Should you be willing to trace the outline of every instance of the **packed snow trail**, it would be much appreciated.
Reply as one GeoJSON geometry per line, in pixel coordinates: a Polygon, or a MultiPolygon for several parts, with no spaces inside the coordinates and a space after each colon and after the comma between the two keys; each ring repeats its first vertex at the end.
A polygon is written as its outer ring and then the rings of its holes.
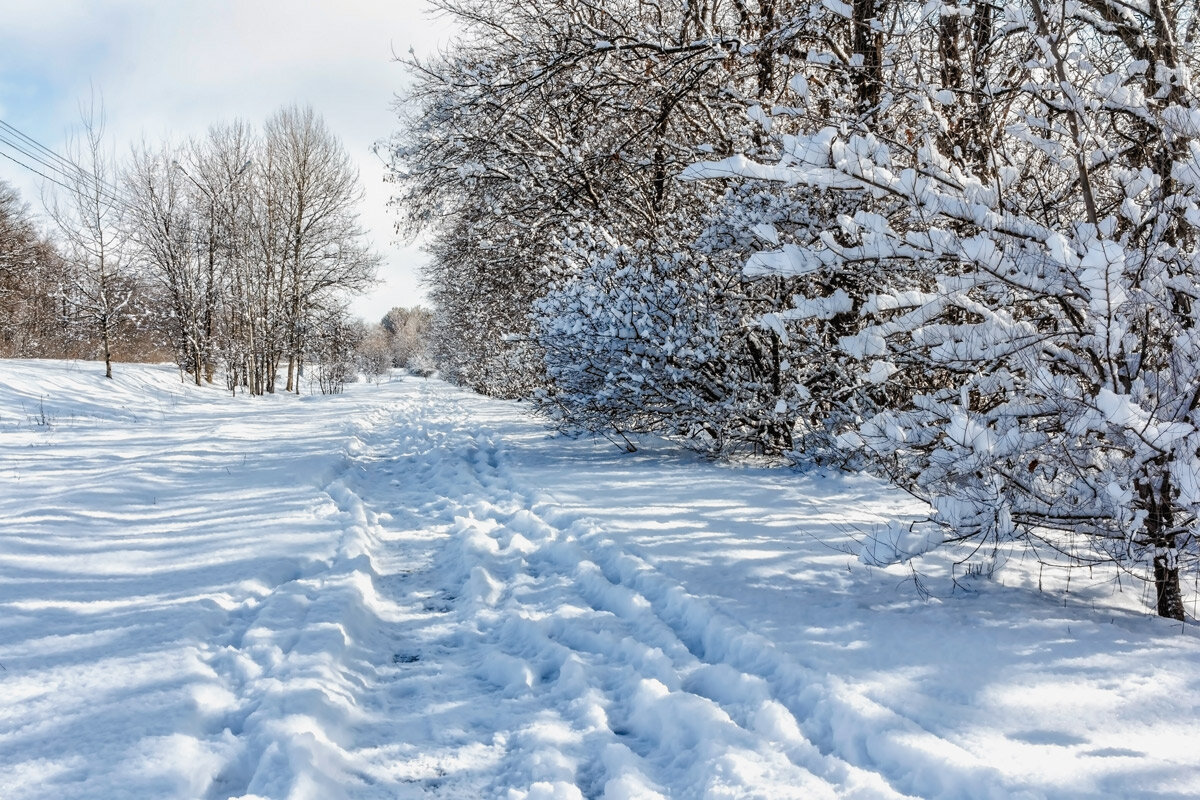
{"type": "MultiPolygon", "coordinates": [[[[638,455],[552,435],[517,409],[421,379],[355,387],[342,397],[234,399],[180,385],[169,369],[130,368],[112,385],[50,363],[0,363],[0,797],[25,798],[800,798],[1191,797],[1200,792],[1200,757],[1193,751],[1200,655],[1195,636],[1112,606],[1100,613],[1023,587],[985,584],[941,602],[922,600],[906,567],[870,568],[845,551],[863,526],[912,514],[914,507],[872,481],[713,465],[652,442],[638,455]]],[[[922,566],[933,578],[950,562],[930,556],[922,566]]]]}
{"type": "MultiPolygon", "coordinates": [[[[422,572],[408,575],[408,604],[448,616],[443,637],[412,639],[396,661],[406,665],[400,684],[413,680],[424,689],[431,670],[440,670],[447,656],[470,668],[435,695],[468,704],[482,697],[493,698],[458,747],[490,746],[495,760],[484,794],[541,797],[896,797],[878,777],[823,756],[801,736],[790,713],[772,698],[763,680],[701,662],[645,596],[621,581],[622,555],[607,551],[601,560],[612,574],[589,556],[573,531],[588,526],[581,520],[562,530],[547,522],[511,484],[502,449],[490,431],[478,431],[472,414],[448,404],[445,391],[424,393],[398,411],[410,436],[400,444],[408,460],[401,502],[440,524],[443,541],[422,572]],[[412,422],[433,417],[443,423],[435,428],[412,422]]],[[[426,779],[451,797],[465,794],[455,775],[437,774],[426,779]]],[[[414,724],[425,718],[429,691],[412,691],[417,706],[409,710],[414,724]]],[[[442,723],[434,718],[425,735],[436,740],[442,723]]]]}

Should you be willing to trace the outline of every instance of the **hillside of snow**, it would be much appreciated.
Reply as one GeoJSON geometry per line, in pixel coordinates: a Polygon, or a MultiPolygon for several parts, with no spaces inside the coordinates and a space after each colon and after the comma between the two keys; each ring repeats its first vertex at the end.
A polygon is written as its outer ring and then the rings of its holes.
{"type": "Polygon", "coordinates": [[[629,455],[602,441],[559,437],[522,409],[416,377],[351,386],[345,395],[249,398],[186,385],[172,367],[117,365],[113,382],[89,363],[0,360],[0,797],[7,798],[764,798],[1192,798],[1200,796],[1200,630],[1150,616],[1141,585],[1114,574],[1056,574],[1017,553],[990,579],[964,574],[963,553],[944,547],[903,564],[873,566],[862,545],[922,513],[919,504],[870,478],[711,463],[654,440],[629,455]]]}

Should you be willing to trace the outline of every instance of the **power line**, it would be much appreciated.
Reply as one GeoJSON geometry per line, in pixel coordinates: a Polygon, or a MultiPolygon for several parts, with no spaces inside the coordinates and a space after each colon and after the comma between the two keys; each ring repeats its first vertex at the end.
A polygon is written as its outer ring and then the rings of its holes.
{"type": "MultiPolygon", "coordinates": [[[[55,165],[46,164],[44,158],[34,153],[28,154],[41,163],[54,169],[65,176],[70,177],[70,172],[74,172],[78,176],[88,180],[94,181],[115,194],[120,194],[119,187],[101,180],[92,173],[90,173],[68,158],[58,153],[4,120],[0,119],[0,128],[6,129],[34,147],[38,151],[48,156],[54,161],[55,165]],[[58,164],[65,166],[67,171],[63,170],[58,164]]],[[[4,136],[4,132],[0,130],[0,136],[4,136]]]]}
{"type": "MultiPolygon", "coordinates": [[[[48,174],[0,149],[0,156],[54,184],[69,192],[78,192],[79,186],[72,186],[59,179],[74,180],[82,180],[87,188],[99,189],[105,185],[76,165],[60,156],[58,158],[78,171],[78,175],[72,175],[21,146],[11,141],[0,130],[0,144],[5,144],[17,151],[20,155],[33,161],[55,174],[48,174]]],[[[137,211],[139,207],[122,197],[115,196],[98,191],[99,195],[129,211],[137,211]]],[[[182,240],[185,244],[197,246],[210,245],[210,240],[193,235],[182,240]]],[[[12,128],[7,124],[0,121],[0,126],[12,128]]]]}
{"type": "MultiPolygon", "coordinates": [[[[47,181],[72,193],[78,193],[81,183],[83,188],[95,190],[98,196],[130,212],[138,213],[142,210],[139,201],[129,196],[125,190],[107,182],[23,132],[0,118],[0,145],[6,145],[20,156],[47,170],[50,174],[0,149],[0,156],[37,175],[47,181]]],[[[190,244],[199,246],[212,244],[209,239],[203,239],[194,235],[183,240],[190,244]]],[[[176,162],[176,165],[201,192],[209,193],[176,162]]],[[[237,173],[238,176],[249,167],[251,162],[247,161],[237,173]]]]}
{"type": "Polygon", "coordinates": [[[21,141],[14,141],[6,131],[0,129],[0,142],[7,145],[16,151],[64,177],[76,180],[84,177],[75,168],[65,168],[56,161],[48,159],[35,150],[31,149],[21,141]]]}
{"type": "Polygon", "coordinates": [[[55,160],[72,169],[78,170],[78,167],[67,159],[5,121],[0,118],[0,128],[4,128],[30,144],[55,160]]]}
{"type": "MultiPolygon", "coordinates": [[[[68,185],[15,158],[7,153],[0,151],[0,157],[7,159],[29,171],[66,190],[72,192],[77,189],[68,185]]],[[[210,246],[213,240],[195,235],[179,240],[187,245],[200,246],[210,246]]],[[[119,200],[114,200],[114,202],[122,203],[127,210],[137,210],[134,206],[119,200]]]]}
{"type": "Polygon", "coordinates": [[[78,191],[78,183],[83,183],[87,188],[95,190],[104,199],[130,210],[136,208],[121,190],[85,170],[77,164],[47,147],[5,121],[0,119],[0,144],[6,145],[22,157],[35,163],[76,185],[72,186],[6,153],[0,152],[7,159],[53,183],[69,191],[78,191]],[[14,140],[5,130],[13,132],[20,139],[14,140]]]}
{"type": "Polygon", "coordinates": [[[16,145],[0,134],[0,144],[8,145],[20,158],[0,151],[0,155],[3,155],[11,161],[69,191],[76,191],[80,188],[93,189],[106,200],[128,207],[128,201],[105,190],[104,185],[83,175],[68,173],[55,165],[16,145]],[[31,161],[52,173],[51,175],[20,159],[31,161]],[[75,184],[63,183],[64,179],[75,184]]]}
{"type": "Polygon", "coordinates": [[[72,188],[56,179],[49,176],[35,168],[18,160],[7,153],[0,151],[0,156],[7,159],[29,171],[40,176],[46,180],[59,186],[71,192],[72,188]]]}

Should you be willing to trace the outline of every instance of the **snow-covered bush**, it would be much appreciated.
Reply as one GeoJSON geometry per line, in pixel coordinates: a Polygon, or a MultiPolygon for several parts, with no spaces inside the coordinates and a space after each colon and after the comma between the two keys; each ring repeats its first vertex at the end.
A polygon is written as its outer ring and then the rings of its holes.
{"type": "Polygon", "coordinates": [[[346,383],[355,383],[358,379],[358,353],[367,333],[361,322],[347,318],[343,310],[334,310],[319,318],[311,333],[308,357],[315,373],[315,380],[321,395],[340,394],[344,389],[346,383]]]}
{"type": "MultiPolygon", "coordinates": [[[[803,79],[794,81],[795,104],[776,113],[807,130],[782,140],[783,154],[774,164],[737,158],[696,166],[690,176],[779,181],[783,193],[800,187],[870,196],[874,203],[838,217],[837,227],[808,242],[786,243],[749,258],[747,271],[793,277],[871,270],[873,291],[856,310],[859,330],[838,339],[837,350],[858,364],[846,382],[903,386],[895,401],[841,436],[842,445],[871,453],[878,468],[933,503],[939,518],[960,536],[996,540],[1022,536],[1078,561],[1113,559],[1153,581],[1158,613],[1183,619],[1180,569],[1196,570],[1200,482],[1200,106],[1193,80],[1200,67],[1193,10],[1157,0],[1138,7],[1095,0],[1054,6],[1031,0],[1003,5],[928,6],[908,29],[896,27],[884,47],[890,64],[871,122],[829,119],[803,79]],[[960,93],[979,110],[973,128],[950,110],[960,93]],[[974,52],[973,70],[951,69],[953,53],[974,52]],[[929,52],[940,73],[900,54],[929,52]]],[[[847,306],[835,291],[780,308],[777,317],[802,316],[816,304],[847,306]]]]}
{"type": "MultiPolygon", "coordinates": [[[[577,230],[603,230],[617,246],[638,249],[637,241],[671,242],[661,253],[689,250],[706,206],[688,208],[674,177],[700,149],[727,153],[735,141],[751,143],[758,129],[745,115],[742,97],[755,96],[768,105],[783,81],[779,40],[791,21],[768,6],[753,10],[717,4],[705,10],[678,0],[656,4],[570,0],[531,2],[466,0],[441,6],[460,24],[461,36],[436,59],[407,62],[415,80],[402,105],[403,128],[390,145],[391,165],[402,229],[429,236],[432,261],[426,275],[435,312],[433,335],[436,362],[445,377],[489,393],[520,397],[542,387],[547,379],[531,318],[557,305],[533,306],[550,291],[572,293],[571,281],[593,282],[608,245],[590,255],[561,247],[577,230]]],[[[556,350],[566,352],[564,329],[554,331],[556,350]]]]}
{"type": "Polygon", "coordinates": [[[392,366],[393,349],[386,333],[382,326],[371,326],[365,330],[362,339],[358,344],[355,350],[355,360],[357,368],[370,382],[378,382],[387,375],[392,366]]]}
{"type": "Polygon", "coordinates": [[[563,424],[619,437],[627,433],[666,430],[686,437],[703,449],[719,450],[737,424],[726,379],[729,365],[724,353],[722,299],[703,263],[679,253],[656,252],[642,243],[643,248],[618,246],[607,254],[596,254],[581,274],[550,293],[535,305],[536,339],[545,350],[549,387],[538,396],[540,406],[563,424]]]}

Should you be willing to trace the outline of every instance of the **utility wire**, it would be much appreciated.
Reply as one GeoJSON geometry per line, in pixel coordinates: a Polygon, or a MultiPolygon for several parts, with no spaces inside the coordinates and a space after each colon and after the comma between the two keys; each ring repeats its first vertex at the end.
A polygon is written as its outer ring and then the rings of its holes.
{"type": "MultiPolygon", "coordinates": [[[[134,208],[128,199],[105,189],[103,185],[93,180],[90,181],[77,175],[66,174],[23,150],[16,148],[16,157],[0,150],[0,154],[17,164],[72,193],[84,192],[88,193],[95,192],[97,197],[115,205],[128,209],[134,208]],[[40,169],[35,164],[39,165],[47,171],[40,169]],[[33,160],[34,165],[27,162],[33,160]]],[[[10,144],[1,138],[0,144],[10,144]]]]}
{"type": "MultiPolygon", "coordinates": [[[[74,162],[49,148],[0,118],[0,145],[6,145],[22,157],[32,161],[52,174],[43,171],[0,149],[0,156],[72,193],[78,192],[81,182],[86,189],[94,189],[101,197],[131,212],[140,212],[140,205],[123,190],[100,179],[74,162]],[[74,186],[62,181],[77,182],[74,186]]],[[[183,240],[196,246],[209,245],[210,241],[194,236],[183,240]]],[[[184,171],[190,181],[202,191],[206,191],[189,175],[184,171]]],[[[238,171],[239,175],[250,165],[249,161],[238,171]]]]}
{"type": "Polygon", "coordinates": [[[135,210],[135,206],[121,190],[85,170],[77,164],[51,150],[6,122],[0,119],[0,144],[6,145],[23,158],[33,162],[60,177],[54,177],[32,165],[1,151],[0,155],[62,188],[74,192],[78,190],[80,184],[95,191],[103,198],[128,210],[135,210]],[[6,130],[13,131],[19,139],[15,139],[6,130]],[[31,146],[20,140],[31,142],[31,146]],[[69,186],[64,180],[74,184],[69,186]]]}
{"type": "MultiPolygon", "coordinates": [[[[7,144],[22,155],[72,181],[82,180],[101,189],[106,198],[124,205],[128,208],[137,209],[138,199],[130,197],[129,192],[119,185],[104,181],[69,159],[56,152],[4,120],[0,118],[0,143],[7,144]],[[12,134],[24,141],[12,142],[12,134]],[[34,148],[35,152],[30,152],[29,146],[34,148]],[[47,156],[53,163],[46,161],[47,156]]],[[[173,161],[174,166],[181,171],[201,191],[209,195],[209,190],[200,185],[177,161],[173,161]]],[[[235,172],[234,179],[245,171],[252,165],[252,159],[247,161],[235,172]]],[[[21,164],[28,169],[33,169],[27,165],[21,164]]]]}
{"type": "MultiPolygon", "coordinates": [[[[96,182],[114,194],[120,194],[119,187],[101,180],[93,174],[88,172],[74,162],[58,153],[4,120],[0,119],[0,128],[6,129],[31,145],[44,156],[40,157],[32,153],[30,155],[42,163],[69,177],[72,172],[77,176],[96,182]],[[56,164],[66,167],[66,171],[57,166],[52,166],[43,159],[46,155],[56,164]]],[[[4,131],[0,129],[0,136],[5,136],[4,131]]]]}
{"type": "Polygon", "coordinates": [[[11,133],[24,140],[46,155],[58,162],[71,169],[78,170],[77,166],[65,158],[5,121],[0,118],[0,128],[6,129],[11,133]]]}
{"type": "Polygon", "coordinates": [[[0,156],[7,159],[29,171],[40,176],[46,180],[59,186],[69,191],[73,191],[71,187],[31,166],[20,161],[7,153],[0,151],[0,156]]]}
{"type": "MultiPolygon", "coordinates": [[[[12,162],[54,184],[70,192],[76,192],[79,188],[68,185],[57,178],[19,160],[11,155],[0,150],[0,156],[12,162]]],[[[179,242],[196,247],[211,245],[211,240],[192,234],[182,238],[179,242]]],[[[121,204],[127,210],[136,210],[136,207],[118,198],[112,198],[105,195],[111,201],[121,204]]],[[[48,166],[42,161],[38,160],[37,163],[43,166],[48,166]]],[[[67,174],[66,178],[70,179],[74,177],[67,174]]],[[[54,170],[61,175],[61,170],[54,170]]],[[[23,151],[19,151],[24,155],[28,155],[23,151]]],[[[0,135],[0,142],[4,141],[0,135]]]]}
{"type": "MultiPolygon", "coordinates": [[[[74,193],[81,189],[88,190],[96,190],[99,196],[108,201],[128,209],[132,208],[130,202],[124,198],[105,191],[102,185],[77,175],[67,174],[24,150],[13,146],[17,154],[17,158],[0,150],[0,155],[62,188],[74,193]],[[50,174],[20,159],[29,160],[46,169],[50,174]]],[[[11,143],[0,136],[0,144],[6,144],[12,147],[11,143]]]]}

